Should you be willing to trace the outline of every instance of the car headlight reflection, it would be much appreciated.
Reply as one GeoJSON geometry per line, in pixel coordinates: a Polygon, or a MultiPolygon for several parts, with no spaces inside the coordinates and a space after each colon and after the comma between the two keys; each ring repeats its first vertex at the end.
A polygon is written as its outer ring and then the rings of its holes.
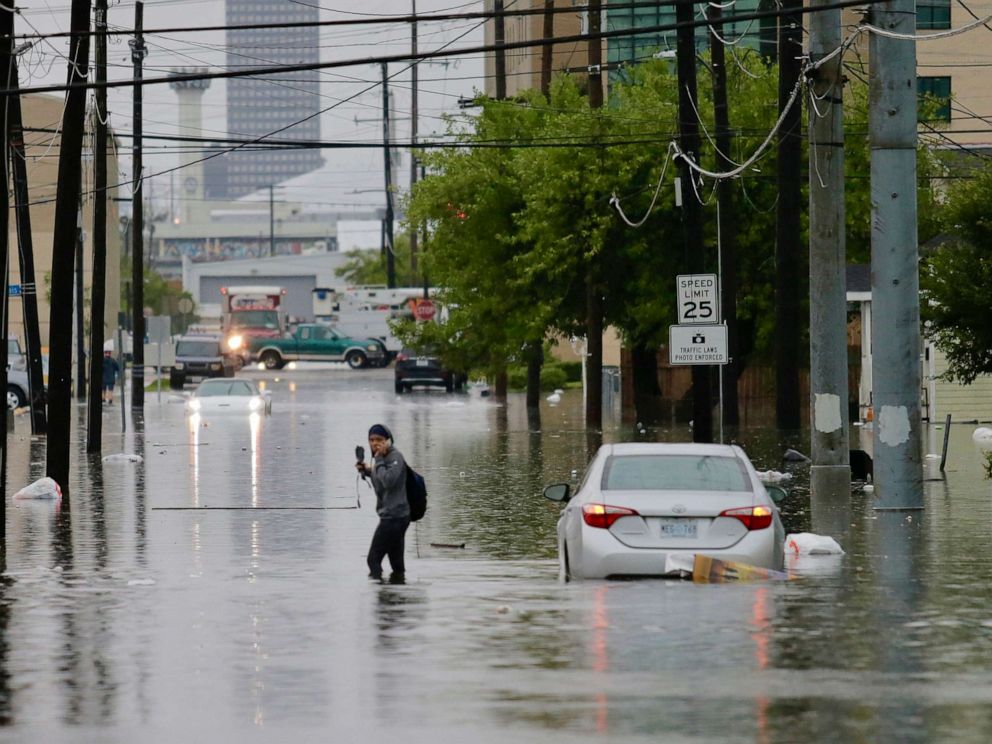
{"type": "Polygon", "coordinates": [[[201,407],[201,401],[195,398],[194,398],[189,401],[188,405],[190,410],[194,412],[200,411],[201,407]]]}
{"type": "Polygon", "coordinates": [[[259,410],[263,406],[263,402],[261,398],[257,396],[253,396],[249,402],[249,409],[254,412],[259,410]]]}

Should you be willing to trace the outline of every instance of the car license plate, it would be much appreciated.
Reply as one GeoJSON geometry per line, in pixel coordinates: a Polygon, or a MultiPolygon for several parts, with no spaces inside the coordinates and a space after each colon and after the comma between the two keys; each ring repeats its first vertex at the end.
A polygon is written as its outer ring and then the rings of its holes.
{"type": "Polygon", "coordinates": [[[417,359],[416,362],[416,366],[421,367],[425,367],[429,366],[429,359],[417,359]]]}
{"type": "Polygon", "coordinates": [[[697,523],[695,520],[683,519],[660,519],[660,536],[663,538],[697,538],[697,523]]]}

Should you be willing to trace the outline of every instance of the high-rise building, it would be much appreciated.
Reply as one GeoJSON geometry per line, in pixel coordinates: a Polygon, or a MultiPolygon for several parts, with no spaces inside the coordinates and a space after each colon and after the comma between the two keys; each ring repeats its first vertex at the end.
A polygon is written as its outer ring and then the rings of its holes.
{"type": "MultiPolygon", "coordinates": [[[[272,137],[282,140],[320,140],[320,119],[319,72],[314,70],[256,77],[232,78],[227,81],[227,130],[231,138],[254,138],[281,130],[272,137]]],[[[323,162],[319,149],[243,149],[206,161],[204,175],[207,198],[236,198],[319,168],[323,162]]],[[[319,61],[319,29],[315,26],[304,27],[227,30],[227,67],[234,68],[315,63],[319,61]]],[[[226,0],[226,22],[228,26],[293,23],[316,23],[319,18],[319,8],[283,0],[226,0]]]]}

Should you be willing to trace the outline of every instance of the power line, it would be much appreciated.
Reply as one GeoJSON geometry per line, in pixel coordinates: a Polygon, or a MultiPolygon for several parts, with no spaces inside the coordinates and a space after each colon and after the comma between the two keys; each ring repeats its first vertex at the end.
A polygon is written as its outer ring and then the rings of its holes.
{"type": "MultiPolygon", "coordinates": [[[[119,80],[102,83],[87,82],[73,85],[54,85],[20,89],[20,94],[58,92],[81,88],[88,89],[143,86],[217,79],[252,77],[263,75],[311,71],[363,65],[413,62],[432,59],[556,45],[600,39],[606,39],[673,31],[683,28],[698,28],[756,19],[777,18],[790,13],[778,9],[724,17],[718,20],[694,20],[643,27],[604,31],[566,36],[525,40],[494,45],[485,45],[453,49],[443,48],[417,54],[405,53],[358,59],[351,59],[278,66],[197,74],[184,74],[140,80],[119,80]]],[[[878,4],[885,0],[842,0],[838,2],[810,8],[805,7],[796,12],[808,13],[878,4]]],[[[0,95],[8,96],[15,90],[5,88],[0,95]]]]}

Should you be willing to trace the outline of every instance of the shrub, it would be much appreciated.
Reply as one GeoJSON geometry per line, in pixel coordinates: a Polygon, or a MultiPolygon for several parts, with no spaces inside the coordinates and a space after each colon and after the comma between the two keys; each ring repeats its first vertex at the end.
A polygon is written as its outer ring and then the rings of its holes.
{"type": "Polygon", "coordinates": [[[561,362],[554,365],[565,371],[567,382],[581,382],[582,378],[582,361],[569,361],[567,362],[561,362]]]}
{"type": "Polygon", "coordinates": [[[541,371],[541,389],[544,391],[553,390],[559,388],[564,388],[568,378],[566,371],[559,365],[545,365],[541,371]]]}
{"type": "Polygon", "coordinates": [[[512,367],[508,369],[508,387],[512,390],[525,390],[527,383],[527,369],[524,367],[512,367]]]}

